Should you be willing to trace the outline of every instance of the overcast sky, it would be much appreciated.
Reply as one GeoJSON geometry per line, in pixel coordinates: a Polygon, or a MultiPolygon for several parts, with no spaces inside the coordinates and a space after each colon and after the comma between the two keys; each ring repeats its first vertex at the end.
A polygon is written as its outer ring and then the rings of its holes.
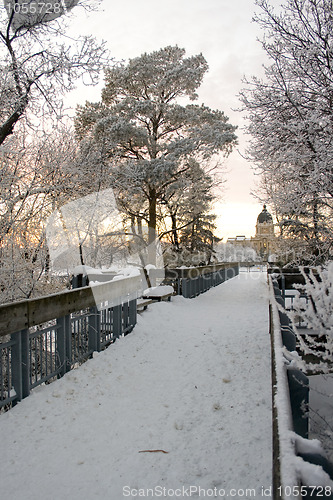
{"type": "MultiPolygon", "coordinates": [[[[238,126],[239,150],[232,153],[226,162],[227,173],[223,199],[216,207],[216,212],[219,216],[217,234],[226,241],[227,237],[243,234],[247,236],[254,235],[257,215],[261,210],[261,206],[250,194],[257,181],[250,164],[241,157],[246,148],[246,139],[242,133],[244,122],[242,114],[234,110],[240,106],[237,95],[242,86],[242,76],[262,75],[265,56],[257,39],[262,35],[258,27],[252,20],[256,8],[253,0],[166,0],[162,1],[150,0],[103,0],[100,12],[85,14],[78,8],[74,9],[73,32],[91,35],[106,41],[112,56],[116,61],[140,56],[144,52],[152,52],[168,45],[177,45],[186,49],[187,56],[202,52],[209,65],[209,70],[199,91],[199,100],[214,109],[223,110],[232,124],[238,126]]],[[[83,104],[86,100],[99,101],[102,84],[96,88],[86,88],[80,87],[70,95],[68,102],[72,105],[79,103],[83,104]]],[[[280,4],[280,0],[269,0],[274,4],[280,4]]]]}

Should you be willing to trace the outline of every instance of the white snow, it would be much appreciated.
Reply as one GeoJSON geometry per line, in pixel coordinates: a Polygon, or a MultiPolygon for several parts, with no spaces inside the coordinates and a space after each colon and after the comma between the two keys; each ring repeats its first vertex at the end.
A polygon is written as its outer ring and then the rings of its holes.
{"type": "MultiPolygon", "coordinates": [[[[320,466],[309,463],[301,458],[299,457],[295,457],[295,469],[297,472],[298,476],[301,480],[303,485],[312,486],[321,486],[323,487],[328,486],[333,487],[333,483],[329,476],[320,466]]],[[[294,433],[295,448],[298,453],[310,453],[326,456],[320,441],[316,439],[305,439],[294,433]]]]}
{"type": "Polygon", "coordinates": [[[174,288],[170,285],[160,285],[162,286],[152,287],[149,288],[145,290],[144,289],[143,296],[154,297],[161,297],[164,295],[173,294],[174,292],[174,288]]]}
{"type": "Polygon", "coordinates": [[[127,277],[138,276],[142,273],[140,273],[140,269],[136,267],[128,267],[118,270],[116,278],[119,276],[121,277],[119,278],[127,277]]]}
{"type": "Polygon", "coordinates": [[[58,381],[34,390],[31,396],[0,417],[0,439],[2,451],[0,455],[0,475],[3,491],[8,491],[8,498],[19,500],[56,500],[65,498],[72,500],[120,500],[124,498],[148,497],[181,498],[211,496],[215,489],[218,498],[224,495],[246,498],[246,489],[255,488],[257,497],[261,497],[262,487],[268,488],[272,485],[270,345],[268,329],[268,294],[265,273],[245,273],[209,291],[195,299],[173,297],[172,301],[153,304],[140,316],[133,332],[58,381]]]}
{"type": "MultiPolygon", "coordinates": [[[[327,473],[325,473],[321,466],[315,465],[308,462],[299,457],[295,457],[295,467],[298,475],[301,480],[303,485],[311,487],[318,486],[324,487],[326,486],[330,487],[330,492],[332,491],[333,483],[327,473]]],[[[320,496],[319,494],[317,498],[320,496]]]]}
{"type": "Polygon", "coordinates": [[[145,269],[149,272],[151,270],[155,270],[156,268],[156,266],[152,264],[147,264],[145,267],[145,269]]]}
{"type": "Polygon", "coordinates": [[[79,265],[75,267],[72,272],[73,276],[76,276],[82,274],[83,276],[87,276],[89,272],[95,271],[93,272],[97,274],[100,270],[95,269],[90,266],[84,265],[79,265]]]}
{"type": "Polygon", "coordinates": [[[294,433],[295,445],[296,451],[303,454],[308,453],[319,454],[324,455],[324,453],[321,442],[317,439],[306,439],[294,433]]]}

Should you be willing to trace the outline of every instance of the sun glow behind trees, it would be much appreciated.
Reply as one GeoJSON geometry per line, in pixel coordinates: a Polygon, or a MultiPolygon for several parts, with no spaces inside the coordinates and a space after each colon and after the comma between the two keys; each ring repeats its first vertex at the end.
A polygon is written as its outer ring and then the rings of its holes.
{"type": "MultiPolygon", "coordinates": [[[[2,265],[14,280],[18,278],[27,285],[26,290],[13,284],[16,297],[29,296],[36,292],[36,277],[49,273],[51,255],[45,243],[45,219],[51,214],[61,214],[64,208],[71,210],[70,200],[75,199],[72,219],[66,217],[66,225],[73,226],[59,242],[70,253],[73,246],[79,249],[79,263],[85,264],[88,257],[84,252],[84,243],[95,256],[95,262],[100,261],[98,254],[105,250],[111,260],[114,244],[119,242],[119,237],[109,239],[112,231],[102,235],[96,219],[96,210],[90,210],[89,204],[77,214],[77,205],[80,198],[112,187],[115,192],[118,206],[121,211],[124,234],[134,233],[145,242],[145,224],[148,228],[148,237],[145,244],[150,254],[141,264],[156,264],[156,238],[162,240],[179,254],[182,247],[202,261],[210,260],[213,246],[214,217],[208,213],[213,199],[212,189],[215,173],[210,161],[221,151],[227,157],[236,142],[235,130],[222,111],[191,103],[181,106],[176,99],[186,95],[191,101],[197,99],[196,91],[207,69],[207,64],[202,55],[185,58],[185,51],[177,47],[167,47],[151,54],[147,54],[130,61],[128,66],[120,65],[108,69],[102,102],[79,108],[77,122],[77,138],[57,124],[58,131],[40,140],[26,141],[24,132],[16,145],[14,134],[11,146],[22,147],[22,162],[29,164],[31,182],[25,185],[16,179],[17,200],[11,198],[13,180],[8,183],[8,195],[3,204],[5,211],[3,220],[8,219],[7,228],[3,226],[6,236],[2,241],[2,257],[6,259],[2,265]],[[22,265],[19,273],[14,269],[17,256],[11,260],[7,250],[16,245],[18,231],[25,235],[25,247],[17,246],[22,265]],[[38,209],[40,241],[36,249],[30,248],[34,239],[28,219],[34,221],[34,212],[28,211],[31,206],[38,209]],[[38,265],[37,276],[33,269],[38,259],[38,265]],[[93,222],[87,224],[87,218],[93,222]]],[[[61,228],[65,217],[54,217],[54,228],[61,228]]],[[[4,168],[12,161],[4,152],[4,168]]],[[[12,133],[20,124],[14,120],[12,133]]],[[[28,107],[20,111],[27,116],[28,107]]]]}

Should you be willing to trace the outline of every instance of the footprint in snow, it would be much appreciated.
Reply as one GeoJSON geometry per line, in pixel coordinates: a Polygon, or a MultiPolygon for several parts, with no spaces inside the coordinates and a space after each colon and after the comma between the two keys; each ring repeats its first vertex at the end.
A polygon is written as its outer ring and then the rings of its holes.
{"type": "Polygon", "coordinates": [[[175,421],[174,424],[175,429],[178,430],[183,430],[184,426],[184,423],[181,421],[175,421]]]}

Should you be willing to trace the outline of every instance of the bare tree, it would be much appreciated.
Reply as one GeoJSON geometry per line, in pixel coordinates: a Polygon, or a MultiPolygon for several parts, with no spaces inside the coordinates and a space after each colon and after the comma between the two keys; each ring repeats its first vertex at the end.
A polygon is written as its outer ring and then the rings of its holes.
{"type": "Polygon", "coordinates": [[[280,11],[276,12],[267,0],[257,0],[257,4],[261,9],[255,20],[265,32],[262,45],[270,60],[270,65],[266,67],[264,79],[255,78],[245,81],[245,87],[240,96],[250,122],[247,130],[251,135],[249,156],[263,176],[263,196],[275,209],[285,236],[302,239],[308,251],[308,260],[314,262],[322,261],[330,254],[332,237],[333,193],[332,159],[333,149],[333,115],[332,111],[333,93],[333,24],[332,19],[333,5],[332,0],[287,0],[280,11]]]}
{"type": "Polygon", "coordinates": [[[62,111],[62,95],[73,89],[78,78],[83,77],[86,84],[96,84],[100,71],[107,60],[105,45],[88,36],[81,36],[76,39],[68,38],[67,33],[68,24],[73,14],[64,11],[64,6],[72,7],[76,5],[88,8],[93,3],[86,0],[42,3],[31,0],[23,2],[8,0],[0,12],[0,52],[1,56],[0,73],[0,145],[12,134],[17,123],[24,117],[29,119],[31,125],[36,124],[47,113],[55,113],[58,118],[62,111]],[[48,5],[52,7],[52,12],[46,10],[48,5]]]}

